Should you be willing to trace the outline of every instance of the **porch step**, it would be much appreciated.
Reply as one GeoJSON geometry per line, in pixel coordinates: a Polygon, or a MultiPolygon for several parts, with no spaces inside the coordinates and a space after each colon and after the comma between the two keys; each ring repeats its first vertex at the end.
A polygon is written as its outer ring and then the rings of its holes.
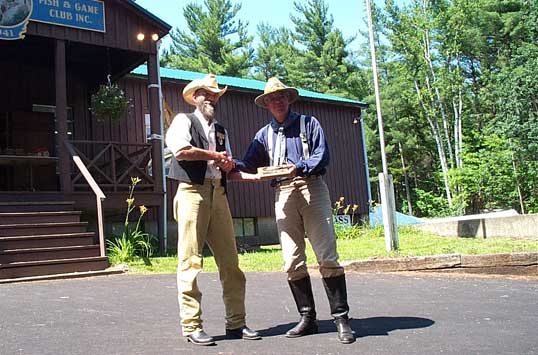
{"type": "Polygon", "coordinates": [[[39,212],[62,211],[72,211],[74,208],[74,201],[9,201],[7,202],[0,202],[0,213],[30,212],[39,212]]]}
{"type": "Polygon", "coordinates": [[[0,250],[20,249],[41,248],[45,248],[67,246],[92,245],[94,241],[94,232],[82,232],[80,233],[47,234],[44,235],[22,236],[0,237],[0,250]]]}
{"type": "Polygon", "coordinates": [[[86,272],[106,269],[109,265],[107,257],[87,257],[85,258],[59,259],[54,260],[40,261],[16,262],[8,264],[4,264],[0,265],[0,279],[9,279],[36,276],[78,272],[86,272]]]}
{"type": "Polygon", "coordinates": [[[5,213],[0,213],[0,224],[12,224],[35,223],[65,222],[79,222],[82,211],[55,211],[53,212],[27,212],[5,213]]]}
{"type": "Polygon", "coordinates": [[[48,278],[57,275],[85,274],[106,269],[109,265],[107,257],[101,257],[99,245],[95,244],[95,233],[87,231],[88,222],[80,222],[82,212],[73,210],[74,202],[66,201],[16,201],[14,202],[0,202],[0,283],[7,282],[15,282],[14,280],[29,280],[33,278],[48,278]]]}
{"type": "Polygon", "coordinates": [[[65,222],[63,223],[33,223],[11,224],[0,224],[0,236],[8,237],[9,236],[28,236],[58,233],[74,233],[85,232],[87,227],[88,222],[65,222]]]}
{"type": "Polygon", "coordinates": [[[42,248],[14,249],[0,250],[0,264],[4,264],[20,262],[52,260],[91,257],[96,257],[100,256],[100,249],[98,245],[79,245],[75,246],[50,247],[42,248]]]}

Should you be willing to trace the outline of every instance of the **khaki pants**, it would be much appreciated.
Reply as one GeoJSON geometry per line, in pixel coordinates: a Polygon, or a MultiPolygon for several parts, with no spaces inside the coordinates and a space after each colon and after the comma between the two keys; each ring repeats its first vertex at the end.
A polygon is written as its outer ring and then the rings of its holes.
{"type": "Polygon", "coordinates": [[[227,199],[219,180],[206,179],[203,185],[180,183],[174,201],[174,216],[178,224],[178,264],[177,281],[181,323],[183,335],[188,335],[202,328],[201,312],[201,301],[202,295],[197,284],[197,275],[201,272],[203,264],[202,251],[206,241],[215,257],[223,290],[223,297],[226,313],[226,329],[235,329],[245,325],[245,277],[238,264],[238,258],[232,220],[227,199]]]}
{"type": "Polygon", "coordinates": [[[323,278],[339,276],[344,274],[344,269],[338,262],[338,256],[336,248],[336,241],[332,217],[331,202],[327,186],[321,177],[309,177],[303,178],[299,177],[282,183],[276,188],[275,205],[276,220],[284,259],[284,268],[288,275],[288,280],[293,281],[309,276],[306,265],[305,242],[305,234],[308,238],[313,249],[320,267],[320,273],[323,278]]]}

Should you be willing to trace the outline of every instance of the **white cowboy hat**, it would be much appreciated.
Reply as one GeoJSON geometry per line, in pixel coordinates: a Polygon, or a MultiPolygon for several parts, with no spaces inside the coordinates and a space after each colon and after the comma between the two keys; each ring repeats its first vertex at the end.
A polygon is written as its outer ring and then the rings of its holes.
{"type": "Polygon", "coordinates": [[[283,84],[279,79],[275,77],[268,78],[268,80],[264,90],[264,94],[260,95],[255,98],[255,104],[263,108],[267,108],[267,107],[264,101],[265,97],[272,94],[276,92],[287,92],[289,96],[288,101],[290,104],[297,100],[299,94],[297,88],[289,87],[283,84]]]}
{"type": "Polygon", "coordinates": [[[221,89],[219,89],[216,77],[214,74],[208,74],[203,78],[194,80],[189,83],[185,87],[183,91],[183,97],[185,101],[191,105],[196,106],[196,105],[193,99],[193,94],[199,89],[204,89],[209,91],[215,94],[220,98],[227,90],[227,86],[221,89]]]}

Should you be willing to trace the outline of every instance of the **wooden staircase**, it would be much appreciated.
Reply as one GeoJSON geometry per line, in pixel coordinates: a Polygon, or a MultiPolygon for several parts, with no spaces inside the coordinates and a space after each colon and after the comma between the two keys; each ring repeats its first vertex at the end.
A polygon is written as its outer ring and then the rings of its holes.
{"type": "Polygon", "coordinates": [[[87,232],[87,222],[80,222],[81,211],[74,211],[74,202],[52,201],[54,202],[0,202],[0,281],[49,275],[53,275],[103,270],[109,266],[107,257],[100,257],[100,247],[94,241],[94,232],[87,232]]]}

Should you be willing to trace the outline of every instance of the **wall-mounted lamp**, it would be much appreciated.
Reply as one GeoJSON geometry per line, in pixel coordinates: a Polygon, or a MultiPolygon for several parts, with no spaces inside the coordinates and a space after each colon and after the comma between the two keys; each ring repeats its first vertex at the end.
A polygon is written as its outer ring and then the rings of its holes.
{"type": "Polygon", "coordinates": [[[145,37],[144,33],[138,33],[137,36],[137,40],[139,41],[143,41],[145,37]]]}
{"type": "Polygon", "coordinates": [[[152,40],[156,42],[157,41],[159,40],[159,35],[155,33],[154,32],[151,36],[152,40]]]}

